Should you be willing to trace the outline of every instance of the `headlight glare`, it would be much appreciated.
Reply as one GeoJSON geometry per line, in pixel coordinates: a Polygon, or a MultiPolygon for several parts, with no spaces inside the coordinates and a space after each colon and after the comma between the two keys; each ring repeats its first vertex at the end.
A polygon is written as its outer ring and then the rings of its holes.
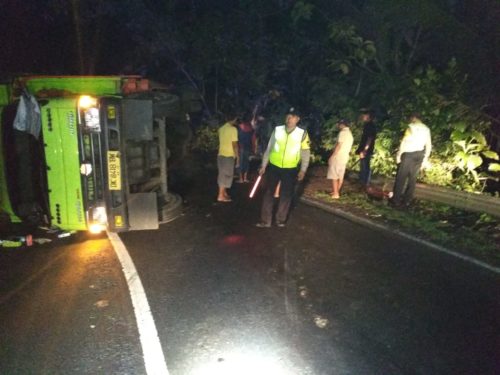
{"type": "Polygon", "coordinates": [[[107,219],[106,210],[104,206],[97,206],[90,209],[88,213],[89,224],[88,225],[88,229],[90,233],[95,234],[101,233],[107,229],[107,219]]]}
{"type": "Polygon", "coordinates": [[[85,109],[83,112],[83,118],[84,126],[89,129],[93,130],[100,131],[100,126],[99,109],[95,107],[90,107],[92,108],[85,109]]]}
{"type": "Polygon", "coordinates": [[[101,130],[100,123],[100,118],[99,107],[97,98],[85,95],[79,98],[78,103],[79,116],[80,124],[91,131],[95,131],[99,132],[101,130]]]}
{"type": "Polygon", "coordinates": [[[78,105],[80,109],[86,109],[91,107],[95,107],[97,104],[97,99],[93,97],[87,95],[83,95],[82,97],[81,95],[78,101],[78,105]]]}
{"type": "Polygon", "coordinates": [[[97,206],[99,207],[94,207],[92,210],[92,214],[91,218],[92,222],[103,224],[107,224],[107,216],[105,207],[101,206],[97,206]]]}
{"type": "Polygon", "coordinates": [[[93,234],[98,234],[106,230],[106,226],[102,224],[94,223],[89,226],[89,232],[93,234]]]}

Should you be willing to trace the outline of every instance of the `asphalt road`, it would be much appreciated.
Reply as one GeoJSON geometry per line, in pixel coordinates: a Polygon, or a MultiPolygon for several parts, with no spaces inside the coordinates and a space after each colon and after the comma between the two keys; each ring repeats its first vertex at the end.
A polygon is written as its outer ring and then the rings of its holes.
{"type": "MultiPolygon", "coordinates": [[[[302,204],[296,207],[286,228],[259,229],[252,226],[258,219],[260,197],[247,199],[248,185],[235,185],[232,204],[215,203],[215,181],[207,179],[206,183],[193,186],[186,194],[185,215],[155,231],[125,233],[121,236],[136,266],[146,292],[170,374],[500,374],[500,278],[497,274],[384,232],[375,231],[302,204]]],[[[145,374],[134,314],[120,265],[107,240],[81,240],[17,251],[12,250],[0,252],[0,373],[5,374],[145,374]]]]}
{"type": "Polygon", "coordinates": [[[48,245],[11,249],[0,249],[0,374],[139,374],[144,373],[140,343],[137,334],[137,329],[126,282],[115,254],[107,238],[88,239],[83,236],[76,236],[48,245]]]}

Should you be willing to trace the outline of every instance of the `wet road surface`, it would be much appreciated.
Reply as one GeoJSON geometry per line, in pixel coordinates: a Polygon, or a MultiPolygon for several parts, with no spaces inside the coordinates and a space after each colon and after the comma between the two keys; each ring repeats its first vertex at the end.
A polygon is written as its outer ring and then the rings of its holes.
{"type": "Polygon", "coordinates": [[[54,244],[30,248],[4,249],[0,252],[0,374],[144,374],[144,365],[133,312],[126,284],[118,261],[107,239],[90,240],[76,236],[54,244]]]}
{"type": "MultiPolygon", "coordinates": [[[[374,231],[311,207],[297,205],[286,228],[259,229],[253,226],[258,219],[260,196],[250,200],[246,197],[250,185],[236,185],[233,190],[234,202],[229,204],[214,203],[215,189],[208,183],[194,187],[187,196],[185,215],[155,231],[125,233],[121,236],[136,266],[146,292],[170,373],[176,374],[495,374],[500,372],[500,279],[498,275],[384,232],[374,231]]],[[[133,310],[120,266],[108,242],[103,239],[29,250],[24,254],[11,252],[1,254],[0,319],[1,332],[0,373],[145,374],[133,310]]]]}
{"type": "Polygon", "coordinates": [[[187,204],[184,216],[156,232],[126,233],[122,237],[134,260],[147,291],[171,374],[203,373],[203,369],[217,369],[212,373],[220,373],[237,361],[243,364],[237,370],[252,368],[247,361],[258,367],[260,362],[284,373],[301,374],[395,374],[492,373],[498,372],[500,291],[500,279],[497,275],[387,233],[373,231],[310,207],[299,205],[294,211],[286,228],[259,229],[253,226],[258,219],[259,199],[247,200],[248,185],[236,185],[234,191],[235,201],[230,204],[214,203],[210,186],[200,186],[187,204]]]}

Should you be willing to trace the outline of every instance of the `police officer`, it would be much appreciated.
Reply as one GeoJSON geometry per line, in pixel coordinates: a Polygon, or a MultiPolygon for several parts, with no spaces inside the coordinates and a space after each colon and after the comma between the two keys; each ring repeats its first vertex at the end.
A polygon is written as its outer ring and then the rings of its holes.
{"type": "Polygon", "coordinates": [[[256,227],[265,228],[271,227],[273,213],[274,193],[277,186],[281,181],[281,187],[278,208],[276,215],[276,225],[279,227],[284,227],[293,197],[296,181],[302,181],[308,168],[310,156],[310,141],[307,131],[297,126],[300,119],[299,113],[292,107],[286,117],[286,125],[277,126],[274,130],[272,134],[262,160],[262,164],[259,170],[259,175],[263,175],[266,171],[266,189],[264,195],[261,212],[261,220],[256,227]]]}
{"type": "Polygon", "coordinates": [[[410,122],[402,140],[396,158],[398,166],[391,203],[395,207],[407,206],[412,202],[419,170],[427,165],[432,146],[431,139],[431,134],[429,128],[422,122],[418,113],[414,113],[410,118],[410,122]]]}

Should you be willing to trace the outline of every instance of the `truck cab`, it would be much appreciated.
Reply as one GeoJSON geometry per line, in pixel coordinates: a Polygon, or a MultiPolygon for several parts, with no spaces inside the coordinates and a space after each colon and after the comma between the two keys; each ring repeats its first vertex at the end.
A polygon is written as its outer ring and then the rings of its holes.
{"type": "Polygon", "coordinates": [[[171,94],[153,91],[148,80],[137,76],[31,76],[16,78],[12,83],[0,86],[0,211],[13,222],[27,222],[31,224],[53,226],[66,230],[98,232],[108,230],[115,232],[157,228],[160,223],[172,219],[180,209],[181,201],[177,195],[169,192],[167,184],[167,168],[168,150],[166,146],[167,107],[175,106],[177,98],[171,94]]]}

